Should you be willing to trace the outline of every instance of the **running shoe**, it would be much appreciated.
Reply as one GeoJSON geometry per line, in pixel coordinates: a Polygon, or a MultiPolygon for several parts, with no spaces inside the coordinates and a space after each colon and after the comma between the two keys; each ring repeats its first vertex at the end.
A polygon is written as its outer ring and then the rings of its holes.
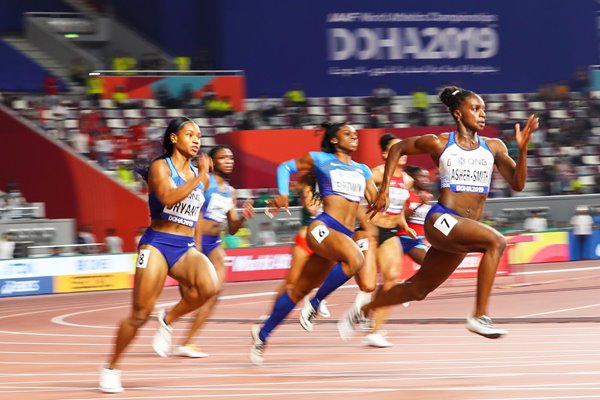
{"type": "Polygon", "coordinates": [[[343,318],[338,321],[337,326],[340,337],[345,341],[349,340],[352,337],[355,326],[360,324],[366,328],[368,327],[367,331],[372,331],[372,321],[363,314],[361,310],[362,306],[368,303],[369,300],[363,296],[359,301],[358,297],[351,309],[347,311],[343,318]]]}
{"type": "Polygon", "coordinates": [[[100,390],[105,393],[120,393],[124,390],[121,383],[121,370],[115,369],[111,369],[103,367],[101,370],[100,381],[100,390]]]}
{"type": "Polygon", "coordinates": [[[379,332],[376,332],[366,335],[364,340],[364,344],[371,347],[381,348],[385,348],[393,346],[393,344],[387,340],[385,333],[383,331],[379,332]]]}
{"type": "Polygon", "coordinates": [[[154,350],[159,356],[164,357],[168,357],[170,353],[171,349],[172,336],[173,328],[164,321],[166,313],[165,309],[161,309],[157,315],[158,325],[158,330],[154,336],[152,345],[154,350]]]}
{"type": "Polygon", "coordinates": [[[304,304],[299,314],[299,320],[300,324],[306,331],[311,332],[313,328],[312,320],[313,320],[317,312],[314,308],[311,303],[308,299],[308,297],[304,297],[304,304]]]}
{"type": "Polygon", "coordinates": [[[508,333],[508,331],[501,329],[495,327],[490,317],[483,315],[479,317],[469,316],[467,320],[466,328],[470,331],[490,339],[496,339],[508,333]]]}
{"type": "Polygon", "coordinates": [[[209,356],[208,354],[201,351],[200,350],[197,346],[190,344],[187,345],[176,347],[175,355],[183,357],[196,358],[205,358],[209,356]]]}
{"type": "Polygon", "coordinates": [[[251,329],[251,336],[253,341],[249,356],[250,360],[254,365],[258,366],[262,366],[264,362],[264,351],[267,344],[261,340],[259,336],[260,329],[260,325],[253,325],[251,329]]]}
{"type": "Polygon", "coordinates": [[[327,301],[326,300],[322,300],[319,305],[318,311],[320,316],[326,319],[328,319],[332,316],[331,315],[330,311],[327,305],[327,301]]]}

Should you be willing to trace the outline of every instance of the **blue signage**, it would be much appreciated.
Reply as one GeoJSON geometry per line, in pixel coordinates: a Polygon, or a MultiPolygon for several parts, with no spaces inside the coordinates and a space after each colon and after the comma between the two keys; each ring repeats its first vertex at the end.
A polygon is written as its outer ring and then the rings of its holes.
{"type": "Polygon", "coordinates": [[[264,0],[257,2],[222,0],[220,4],[217,65],[221,69],[245,69],[249,97],[267,96],[279,97],[292,87],[301,86],[308,96],[367,96],[377,85],[386,84],[400,94],[407,94],[417,88],[423,88],[430,93],[436,93],[441,85],[453,83],[481,93],[535,92],[540,85],[571,80],[577,67],[598,64],[597,26],[596,18],[598,7],[594,0],[571,2],[560,0],[508,0],[492,2],[432,0],[428,1],[348,0],[285,2],[277,0],[264,0]]]}
{"type": "Polygon", "coordinates": [[[0,279],[0,297],[5,297],[20,296],[40,294],[49,294],[53,293],[53,278],[49,276],[42,277],[19,278],[11,279],[0,279]]]}

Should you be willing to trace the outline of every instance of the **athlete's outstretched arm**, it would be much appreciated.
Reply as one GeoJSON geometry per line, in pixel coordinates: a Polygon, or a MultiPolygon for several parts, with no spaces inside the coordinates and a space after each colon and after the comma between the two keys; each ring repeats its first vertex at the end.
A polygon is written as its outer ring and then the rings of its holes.
{"type": "Polygon", "coordinates": [[[425,135],[406,138],[390,147],[386,161],[384,172],[380,188],[376,198],[371,204],[369,209],[371,219],[379,210],[385,210],[389,205],[389,195],[388,191],[390,182],[399,160],[402,155],[410,155],[430,153],[434,151],[436,145],[439,141],[436,135],[425,135]]]}
{"type": "Polygon", "coordinates": [[[527,148],[532,134],[539,124],[539,119],[532,114],[529,118],[523,130],[521,132],[519,123],[515,124],[515,136],[519,150],[517,162],[515,162],[509,155],[505,144],[498,139],[493,139],[489,140],[496,146],[495,162],[499,172],[509,184],[513,190],[522,191],[524,188],[527,176],[527,148]]]}
{"type": "Polygon", "coordinates": [[[277,169],[278,194],[279,195],[269,201],[266,212],[269,216],[273,217],[282,207],[289,213],[288,209],[289,203],[289,189],[290,177],[292,173],[309,170],[314,167],[314,161],[309,153],[305,155],[297,159],[291,159],[280,164],[277,169]]]}

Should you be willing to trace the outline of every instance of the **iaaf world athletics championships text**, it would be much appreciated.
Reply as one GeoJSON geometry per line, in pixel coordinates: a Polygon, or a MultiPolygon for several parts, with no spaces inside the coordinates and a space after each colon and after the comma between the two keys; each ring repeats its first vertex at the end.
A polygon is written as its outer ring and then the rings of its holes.
{"type": "Polygon", "coordinates": [[[423,66],[390,66],[374,68],[360,67],[343,68],[337,67],[331,67],[327,70],[329,75],[350,76],[360,75],[375,76],[379,76],[395,74],[425,74],[448,73],[474,73],[479,74],[500,72],[501,68],[488,65],[425,65],[423,66]]]}

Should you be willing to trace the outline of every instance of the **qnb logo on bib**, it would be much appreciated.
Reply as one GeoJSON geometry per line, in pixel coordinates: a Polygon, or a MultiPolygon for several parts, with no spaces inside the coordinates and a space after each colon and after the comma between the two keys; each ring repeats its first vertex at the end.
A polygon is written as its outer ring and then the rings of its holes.
{"type": "Polygon", "coordinates": [[[366,183],[364,176],[357,171],[348,171],[335,169],[330,172],[332,191],[351,200],[358,201],[364,194],[366,183]]]}

